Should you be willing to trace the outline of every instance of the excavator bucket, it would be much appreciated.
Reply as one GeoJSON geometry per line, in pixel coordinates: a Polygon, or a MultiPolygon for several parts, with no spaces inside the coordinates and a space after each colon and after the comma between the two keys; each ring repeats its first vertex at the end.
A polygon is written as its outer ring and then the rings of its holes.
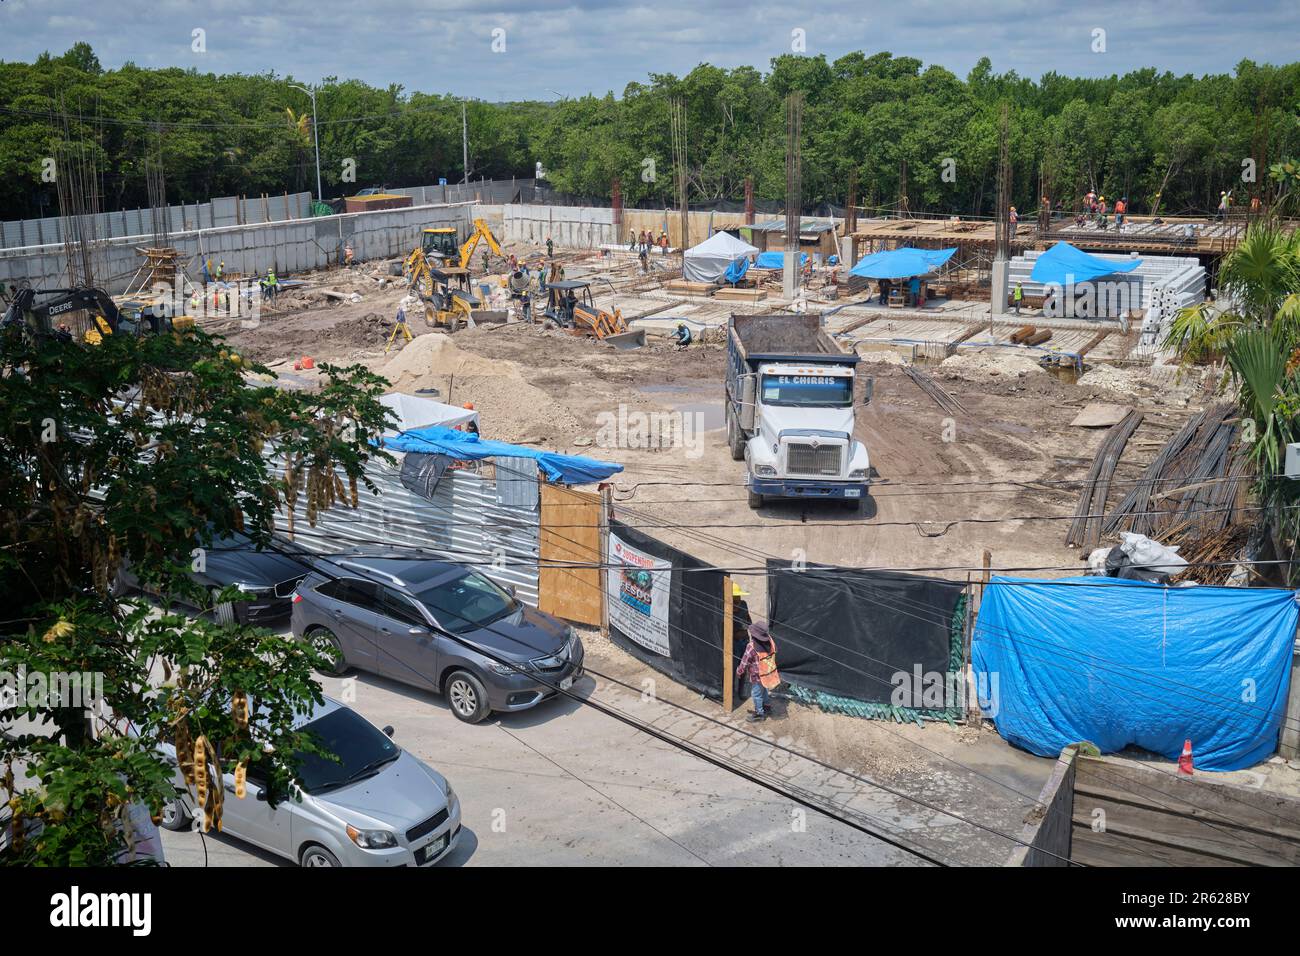
{"type": "Polygon", "coordinates": [[[646,334],[644,328],[605,336],[601,340],[612,345],[619,350],[630,350],[644,347],[646,343],[646,334]]]}

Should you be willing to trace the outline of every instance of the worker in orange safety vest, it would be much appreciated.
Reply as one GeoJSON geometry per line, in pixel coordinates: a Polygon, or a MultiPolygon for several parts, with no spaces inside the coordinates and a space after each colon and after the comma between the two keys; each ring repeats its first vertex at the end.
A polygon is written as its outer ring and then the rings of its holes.
{"type": "Polygon", "coordinates": [[[770,691],[780,685],[781,679],[776,666],[776,647],[765,623],[755,622],[748,627],[749,640],[737,669],[737,676],[747,678],[750,683],[753,712],[746,719],[751,722],[766,720],[770,712],[770,691]]]}

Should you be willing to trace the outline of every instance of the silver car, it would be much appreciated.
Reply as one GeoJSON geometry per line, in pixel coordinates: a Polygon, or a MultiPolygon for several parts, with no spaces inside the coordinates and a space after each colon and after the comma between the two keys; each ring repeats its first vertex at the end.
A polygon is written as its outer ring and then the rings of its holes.
{"type": "MultiPolygon", "coordinates": [[[[304,754],[293,793],[272,807],[254,769],[248,769],[244,798],[236,798],[233,772],[225,772],[222,832],[305,866],[331,867],[344,866],[380,867],[433,865],[455,847],[461,831],[461,804],[446,778],[391,741],[392,727],[381,732],[351,709],[328,698],[297,725],[316,734],[324,748],[338,756],[338,761],[304,754]]],[[[173,830],[187,829],[196,813],[189,790],[180,783],[177,797],[164,808],[161,826],[173,830]]]]}

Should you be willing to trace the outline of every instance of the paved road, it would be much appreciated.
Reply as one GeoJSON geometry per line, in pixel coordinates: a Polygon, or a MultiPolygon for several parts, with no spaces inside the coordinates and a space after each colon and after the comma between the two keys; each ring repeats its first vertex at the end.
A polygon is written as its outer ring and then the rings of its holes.
{"type": "MultiPolygon", "coordinates": [[[[377,726],[393,725],[397,742],[448,776],[461,797],[466,831],[456,851],[440,865],[879,865],[916,863],[914,857],[679,750],[573,700],[555,700],[523,714],[495,716],[473,727],[454,719],[440,697],[368,674],[342,679],[323,678],[325,693],[348,702],[377,726]]],[[[665,707],[663,702],[585,676],[576,690],[672,733],[799,786],[825,793],[898,829],[920,826],[885,795],[846,790],[841,779],[835,793],[769,748],[665,707]]],[[[164,833],[165,852],[172,865],[198,866],[207,865],[280,865],[281,861],[229,838],[189,833],[164,833]]]]}

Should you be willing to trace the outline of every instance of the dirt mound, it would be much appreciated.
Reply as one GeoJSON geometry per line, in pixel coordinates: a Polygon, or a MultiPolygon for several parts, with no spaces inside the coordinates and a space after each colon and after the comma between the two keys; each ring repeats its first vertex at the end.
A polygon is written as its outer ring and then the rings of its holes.
{"type": "Polygon", "coordinates": [[[548,393],[524,380],[520,365],[512,361],[486,358],[458,347],[447,333],[433,332],[420,335],[394,355],[376,363],[375,371],[389,380],[395,391],[414,393],[421,388],[437,388],[443,401],[458,404],[470,401],[480,413],[480,426],[484,437],[507,441],[555,445],[567,442],[580,427],[573,415],[555,403],[548,393]]]}
{"type": "Polygon", "coordinates": [[[944,360],[940,365],[941,369],[953,377],[973,382],[980,382],[995,379],[1020,378],[1033,375],[1046,375],[1045,371],[1034,358],[1013,352],[998,350],[960,352],[944,360]]]}
{"type": "Polygon", "coordinates": [[[1102,389],[1129,396],[1137,394],[1148,382],[1144,380],[1146,376],[1137,376],[1128,371],[1105,365],[1095,365],[1077,379],[1077,383],[1080,387],[1102,389]]]}

